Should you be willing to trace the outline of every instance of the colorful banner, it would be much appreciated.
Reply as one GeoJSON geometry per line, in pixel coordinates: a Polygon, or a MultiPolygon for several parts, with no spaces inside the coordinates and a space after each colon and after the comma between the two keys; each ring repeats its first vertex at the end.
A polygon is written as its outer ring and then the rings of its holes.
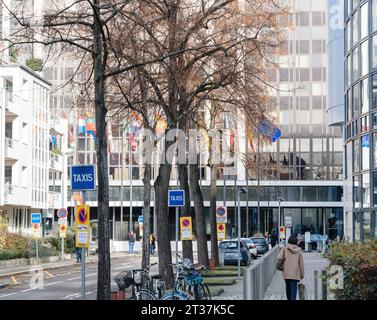
{"type": "Polygon", "coordinates": [[[190,217],[181,217],[180,220],[180,228],[181,240],[192,240],[192,218],[190,217]]]}
{"type": "Polygon", "coordinates": [[[224,223],[217,223],[217,239],[220,240],[225,240],[226,238],[226,224],[224,223]]]}

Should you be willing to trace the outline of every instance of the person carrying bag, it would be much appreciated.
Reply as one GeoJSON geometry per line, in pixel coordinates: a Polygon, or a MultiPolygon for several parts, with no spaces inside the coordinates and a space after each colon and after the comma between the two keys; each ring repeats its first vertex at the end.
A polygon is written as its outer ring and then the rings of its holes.
{"type": "MultiPolygon", "coordinates": [[[[296,236],[292,235],[288,241],[288,245],[282,248],[277,257],[277,263],[276,267],[283,272],[283,276],[286,284],[286,294],[288,300],[296,300],[298,283],[304,278],[304,264],[303,257],[301,249],[298,245],[298,240],[296,236]]],[[[301,291],[300,298],[302,297],[303,291],[306,287],[302,284],[300,284],[301,291]]]]}

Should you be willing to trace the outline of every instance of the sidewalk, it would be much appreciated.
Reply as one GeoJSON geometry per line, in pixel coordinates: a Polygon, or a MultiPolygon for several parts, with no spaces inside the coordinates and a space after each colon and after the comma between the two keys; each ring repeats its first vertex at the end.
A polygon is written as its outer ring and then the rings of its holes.
{"type": "MultiPolygon", "coordinates": [[[[15,267],[4,268],[0,269],[0,278],[24,273],[28,273],[32,270],[39,269],[41,268],[46,270],[60,268],[68,266],[77,265],[74,254],[72,259],[62,261],[52,262],[30,265],[15,267]]],[[[91,255],[86,257],[86,264],[95,264],[98,260],[98,255],[91,255]]],[[[129,256],[129,254],[124,252],[116,252],[111,254],[111,258],[117,258],[129,256]]]]}
{"type": "MultiPolygon", "coordinates": [[[[302,282],[306,287],[307,292],[309,300],[314,300],[314,271],[324,269],[328,264],[328,260],[322,257],[321,253],[313,252],[303,252],[304,261],[305,269],[305,276],[302,282]]],[[[286,300],[285,286],[285,282],[281,272],[277,270],[274,276],[270,285],[267,289],[265,293],[264,300],[286,300]]]]}

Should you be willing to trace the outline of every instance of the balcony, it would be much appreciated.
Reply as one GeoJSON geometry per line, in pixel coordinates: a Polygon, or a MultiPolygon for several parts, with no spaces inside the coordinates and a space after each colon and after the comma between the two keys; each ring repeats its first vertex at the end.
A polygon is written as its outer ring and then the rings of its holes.
{"type": "Polygon", "coordinates": [[[5,183],[4,188],[4,204],[9,205],[26,206],[30,206],[30,193],[27,188],[23,187],[15,186],[9,183],[5,183]]]}
{"type": "Polygon", "coordinates": [[[19,105],[15,103],[14,96],[15,95],[11,92],[7,91],[5,93],[5,107],[6,115],[12,117],[17,116],[21,114],[22,110],[19,105]]]}
{"type": "Polygon", "coordinates": [[[13,139],[8,137],[5,137],[5,156],[6,160],[16,161],[24,158],[25,156],[26,149],[24,144],[19,141],[13,139]]]}

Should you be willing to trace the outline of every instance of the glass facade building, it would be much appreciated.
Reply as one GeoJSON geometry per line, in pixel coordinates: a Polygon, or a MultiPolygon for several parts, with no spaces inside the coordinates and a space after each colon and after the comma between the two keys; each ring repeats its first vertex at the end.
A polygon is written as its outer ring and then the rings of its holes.
{"type": "Polygon", "coordinates": [[[377,160],[377,34],[377,0],[347,0],[345,4],[345,127],[345,214],[347,237],[355,241],[363,241],[377,236],[377,160]]]}

